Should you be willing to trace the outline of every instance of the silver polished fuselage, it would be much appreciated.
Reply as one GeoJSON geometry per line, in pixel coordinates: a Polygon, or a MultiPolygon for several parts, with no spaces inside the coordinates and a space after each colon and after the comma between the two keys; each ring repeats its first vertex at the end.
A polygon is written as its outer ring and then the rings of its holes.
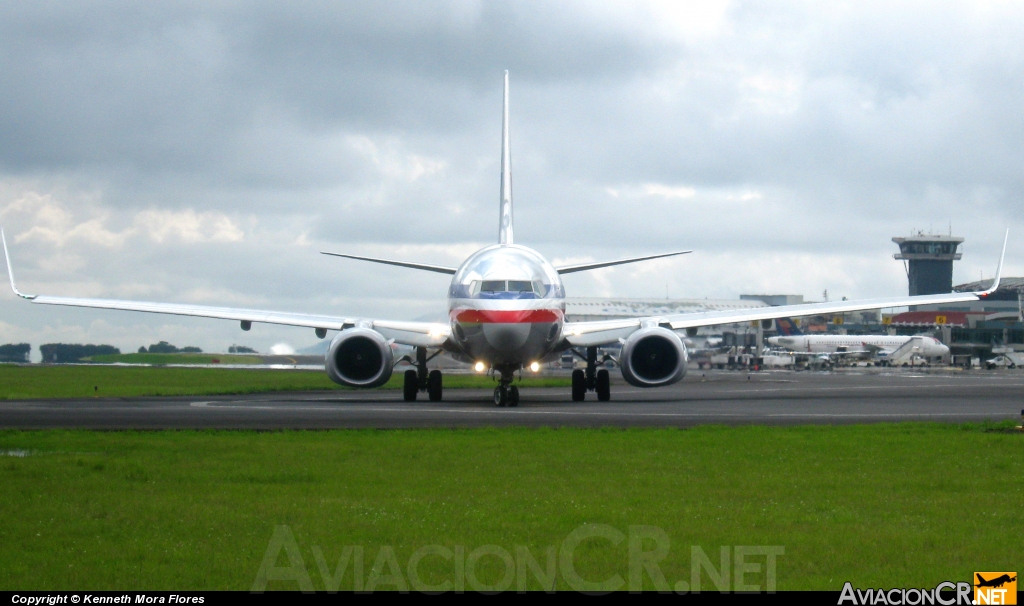
{"type": "Polygon", "coordinates": [[[484,248],[471,255],[459,268],[453,278],[449,291],[449,317],[453,339],[466,358],[492,366],[516,369],[542,359],[553,352],[561,337],[565,307],[565,294],[558,272],[537,252],[523,246],[512,244],[500,244],[484,248]]]}

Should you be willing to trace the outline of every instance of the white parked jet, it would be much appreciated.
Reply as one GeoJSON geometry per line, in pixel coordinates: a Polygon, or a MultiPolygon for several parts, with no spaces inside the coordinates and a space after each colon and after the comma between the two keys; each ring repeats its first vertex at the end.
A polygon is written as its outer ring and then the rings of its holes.
{"type": "Polygon", "coordinates": [[[792,335],[772,337],[766,340],[772,345],[785,348],[791,351],[819,354],[826,354],[830,357],[861,358],[870,358],[881,361],[899,360],[906,356],[917,355],[929,359],[945,356],[949,354],[949,348],[935,338],[927,336],[863,335],[792,335]]]}
{"type": "Polygon", "coordinates": [[[113,300],[25,294],[17,290],[8,255],[8,269],[13,292],[33,303],[181,315],[240,321],[242,330],[249,330],[254,322],[313,328],[320,339],[336,330],[324,362],[327,374],[333,381],[347,386],[373,388],[389,380],[395,363],[391,343],[416,347],[416,369],[405,372],[404,399],[414,401],[419,391],[426,391],[432,401],[442,399],[442,377],[439,370],[427,371],[427,360],[441,352],[475,365],[478,370],[490,369],[498,381],[493,400],[497,406],[516,406],[519,401],[519,390],[512,384],[517,371],[554,358],[571,349],[587,360],[587,369],[572,372],[572,400],[581,402],[588,391],[596,391],[599,400],[610,399],[609,372],[598,368],[597,347],[621,342],[619,363],[624,380],[637,387],[655,387],[675,383],[685,376],[689,354],[678,332],[702,326],[913,305],[975,301],[995,291],[999,283],[999,268],[993,286],[988,291],[705,312],[587,322],[564,322],[565,294],[560,277],[564,274],[688,253],[681,251],[620,260],[554,267],[539,252],[513,243],[513,227],[508,74],[506,70],[504,84],[498,243],[475,252],[457,268],[332,253],[325,254],[453,275],[448,293],[449,319],[447,323],[410,322],[348,316],[316,315],[171,303],[113,300]]]}

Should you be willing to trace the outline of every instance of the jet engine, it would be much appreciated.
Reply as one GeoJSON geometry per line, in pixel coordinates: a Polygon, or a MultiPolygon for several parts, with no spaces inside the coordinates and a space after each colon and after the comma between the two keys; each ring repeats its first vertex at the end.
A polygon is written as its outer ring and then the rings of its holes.
{"type": "Polygon", "coordinates": [[[393,353],[390,345],[380,333],[367,328],[353,328],[339,332],[332,341],[325,360],[326,371],[330,379],[339,384],[353,387],[370,388],[379,386],[387,382],[391,376],[394,363],[393,353]]]}
{"type": "Polygon", "coordinates": [[[680,337],[673,331],[660,327],[647,327],[634,332],[623,344],[619,358],[619,362],[624,379],[633,386],[642,387],[656,387],[675,383],[684,377],[687,369],[688,355],[686,348],[680,337]]]}

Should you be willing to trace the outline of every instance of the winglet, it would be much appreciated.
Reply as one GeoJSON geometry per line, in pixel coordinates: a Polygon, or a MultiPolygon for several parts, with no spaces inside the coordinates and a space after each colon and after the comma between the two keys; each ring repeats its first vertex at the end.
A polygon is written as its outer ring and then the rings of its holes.
{"type": "Polygon", "coordinates": [[[15,281],[6,244],[6,240],[2,228],[0,228],[0,240],[2,240],[5,258],[7,265],[10,282],[12,289],[17,296],[30,300],[35,299],[37,295],[30,295],[22,293],[16,288],[15,281]]]}
{"type": "Polygon", "coordinates": [[[992,286],[988,289],[984,291],[976,293],[974,293],[980,297],[985,297],[995,292],[999,287],[1001,275],[1001,270],[1005,254],[1008,237],[1008,229],[1007,229],[1004,237],[1004,241],[1001,256],[997,268],[994,280],[992,286]]]}

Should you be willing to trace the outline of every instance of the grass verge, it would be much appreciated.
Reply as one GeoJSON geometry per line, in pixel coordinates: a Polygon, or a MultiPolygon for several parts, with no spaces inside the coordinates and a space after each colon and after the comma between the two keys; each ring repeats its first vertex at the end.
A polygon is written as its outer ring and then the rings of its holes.
{"type": "MultiPolygon", "coordinates": [[[[621,579],[629,589],[629,537],[661,528],[671,545],[657,566],[669,584],[692,581],[693,546],[698,546],[717,570],[724,547],[734,573],[736,546],[780,546],[786,551],[777,558],[777,589],[839,589],[846,580],[858,587],[932,587],[942,580],[968,580],[974,570],[1017,570],[1024,557],[1020,511],[1024,505],[1024,435],[1000,425],[901,424],[856,426],[698,428],[690,430],[607,430],[521,429],[283,432],[160,431],[156,432],[0,431],[0,545],[0,589],[251,589],[276,529],[286,526],[313,588],[354,588],[353,562],[362,561],[361,582],[381,573],[410,584],[408,563],[416,550],[429,545],[441,546],[419,561],[417,576],[426,584],[457,580],[455,560],[473,572],[465,587],[501,584],[504,552],[518,562],[526,549],[544,571],[549,547],[559,554],[571,532],[587,524],[604,524],[612,539],[591,537],[576,548],[571,562],[581,579],[621,579]],[[335,581],[336,565],[350,546],[348,566],[335,581]]],[[[510,577],[536,589],[550,587],[526,567],[510,577]]],[[[754,557],[761,570],[744,575],[746,584],[765,586],[765,557],[754,557]]],[[[569,587],[564,561],[555,558],[555,587],[569,587]]],[[[268,588],[299,589],[298,582],[271,581],[268,588]]],[[[715,587],[706,571],[700,575],[705,592],[715,587]]],[[[277,554],[276,567],[288,566],[287,551],[277,554]]]]}
{"type": "MultiPolygon", "coordinates": [[[[48,366],[0,364],[0,400],[53,398],[116,397],[235,394],[265,392],[346,389],[331,382],[323,371],[157,367],[135,367],[92,365],[58,365],[48,366]]],[[[478,375],[446,375],[443,382],[446,389],[471,388],[490,388],[495,384],[490,377],[478,375]]],[[[526,387],[564,387],[570,384],[568,377],[529,377],[517,384],[526,387]]],[[[402,385],[401,372],[396,371],[389,382],[379,389],[399,389],[402,385]]]]}
{"type": "Polygon", "coordinates": [[[93,356],[84,361],[99,363],[152,364],[197,364],[202,365],[219,363],[223,364],[256,365],[262,364],[262,358],[252,355],[191,353],[129,353],[125,354],[109,354],[93,356]]]}

